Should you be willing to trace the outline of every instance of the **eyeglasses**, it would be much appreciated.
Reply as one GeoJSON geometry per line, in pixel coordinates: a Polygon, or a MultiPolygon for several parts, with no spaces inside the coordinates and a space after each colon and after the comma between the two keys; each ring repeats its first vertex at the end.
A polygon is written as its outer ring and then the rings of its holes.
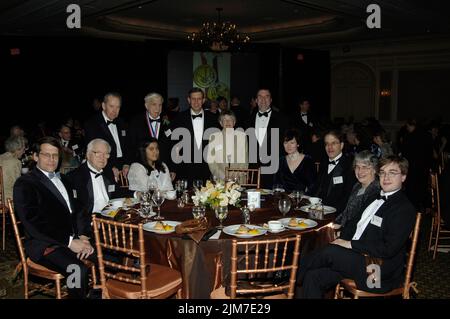
{"type": "Polygon", "coordinates": [[[41,153],[38,153],[48,160],[50,159],[57,160],[59,159],[59,155],[58,153],[52,154],[39,152],[41,153]]]}
{"type": "Polygon", "coordinates": [[[109,158],[110,157],[110,153],[99,152],[97,151],[93,151],[91,152],[95,155],[93,156],[100,158],[98,157],[102,157],[109,158]]]}
{"type": "Polygon", "coordinates": [[[396,176],[401,174],[401,172],[389,171],[390,172],[380,171],[379,174],[379,176],[383,178],[388,177],[388,178],[395,177],[396,177],[396,176]]]}

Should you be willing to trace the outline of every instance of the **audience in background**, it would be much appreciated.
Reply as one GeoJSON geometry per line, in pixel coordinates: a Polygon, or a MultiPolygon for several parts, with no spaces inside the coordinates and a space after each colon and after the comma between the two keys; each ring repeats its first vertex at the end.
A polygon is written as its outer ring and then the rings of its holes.
{"type": "Polygon", "coordinates": [[[4,194],[5,198],[13,198],[13,190],[14,184],[21,174],[22,168],[22,164],[20,160],[19,160],[23,155],[25,151],[27,143],[27,139],[22,136],[18,135],[9,137],[5,142],[5,148],[6,152],[0,155],[0,167],[2,168],[3,180],[3,184],[4,194]]]}

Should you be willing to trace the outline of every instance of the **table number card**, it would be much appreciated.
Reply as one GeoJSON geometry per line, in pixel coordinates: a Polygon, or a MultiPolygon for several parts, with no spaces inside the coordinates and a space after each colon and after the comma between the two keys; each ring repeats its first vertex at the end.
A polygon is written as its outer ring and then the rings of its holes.
{"type": "Polygon", "coordinates": [[[247,196],[248,206],[253,205],[254,205],[255,208],[261,208],[261,201],[260,192],[256,192],[258,191],[254,192],[247,192],[247,196]]]}

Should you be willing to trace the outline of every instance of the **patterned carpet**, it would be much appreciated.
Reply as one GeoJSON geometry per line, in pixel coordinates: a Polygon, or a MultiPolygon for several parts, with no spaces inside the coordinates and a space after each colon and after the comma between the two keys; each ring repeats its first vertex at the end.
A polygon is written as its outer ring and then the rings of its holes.
{"type": "MultiPolygon", "coordinates": [[[[416,266],[413,279],[417,282],[417,286],[419,293],[415,298],[422,299],[450,299],[450,253],[438,253],[436,260],[432,261],[432,254],[427,252],[428,236],[431,219],[429,216],[424,216],[423,221],[417,255],[416,266]]],[[[0,250],[0,299],[23,298],[23,281],[21,276],[13,277],[14,272],[18,259],[15,241],[11,229],[7,224],[7,246],[5,251],[0,250]]],[[[37,295],[32,298],[46,298],[46,296],[37,295]]]]}

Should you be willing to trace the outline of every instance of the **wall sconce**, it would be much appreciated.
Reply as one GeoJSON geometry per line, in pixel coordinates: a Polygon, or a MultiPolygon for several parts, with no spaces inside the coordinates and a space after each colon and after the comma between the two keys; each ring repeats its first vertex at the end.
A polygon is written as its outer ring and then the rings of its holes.
{"type": "Polygon", "coordinates": [[[380,96],[383,97],[387,97],[391,96],[391,91],[388,89],[383,89],[382,91],[381,89],[380,96]]]}

